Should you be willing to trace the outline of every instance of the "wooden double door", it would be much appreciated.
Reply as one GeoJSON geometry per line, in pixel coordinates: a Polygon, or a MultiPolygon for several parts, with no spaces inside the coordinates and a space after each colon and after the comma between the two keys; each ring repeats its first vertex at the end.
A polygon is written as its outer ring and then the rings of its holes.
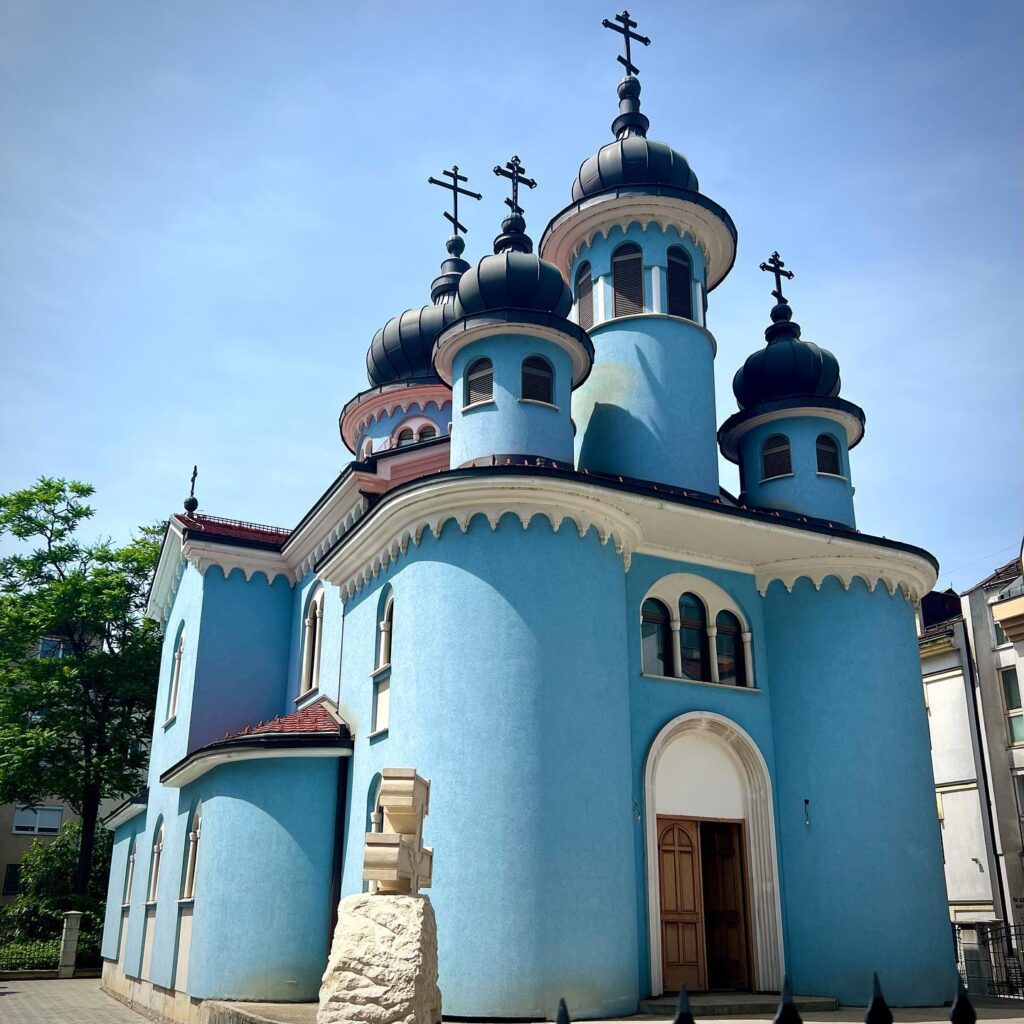
{"type": "Polygon", "coordinates": [[[750,988],[750,970],[744,833],[742,822],[658,816],[657,821],[663,979],[664,989],[670,993],[684,986],[691,991],[750,988]]]}

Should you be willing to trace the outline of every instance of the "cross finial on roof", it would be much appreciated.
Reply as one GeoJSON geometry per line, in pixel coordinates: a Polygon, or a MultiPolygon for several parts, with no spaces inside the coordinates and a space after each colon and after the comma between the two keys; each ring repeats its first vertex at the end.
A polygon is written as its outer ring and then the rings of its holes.
{"type": "Polygon", "coordinates": [[[512,183],[512,196],[504,200],[505,204],[509,206],[513,214],[522,216],[523,211],[518,202],[518,188],[520,183],[531,189],[537,187],[537,181],[524,175],[525,169],[522,165],[519,157],[516,155],[502,167],[496,165],[493,170],[496,175],[510,179],[512,183]]]}
{"type": "Polygon", "coordinates": [[[191,514],[195,512],[198,507],[199,503],[195,496],[195,484],[198,474],[196,465],[194,465],[190,480],[190,492],[188,498],[184,501],[184,506],[186,513],[191,514]]]}
{"type": "Polygon", "coordinates": [[[780,304],[787,302],[782,291],[782,277],[791,280],[795,276],[793,272],[783,269],[785,265],[781,259],[778,251],[774,251],[768,261],[760,263],[760,270],[774,273],[776,288],[771,293],[780,304]]]}
{"type": "Polygon", "coordinates": [[[468,182],[468,178],[460,174],[458,165],[453,165],[451,170],[443,169],[442,174],[451,179],[451,183],[441,180],[432,176],[428,178],[428,183],[450,190],[452,194],[453,209],[451,213],[444,211],[444,217],[452,224],[456,236],[459,232],[466,233],[468,229],[458,220],[458,201],[461,194],[476,200],[482,199],[482,194],[461,187],[459,182],[468,182]]]}
{"type": "Polygon", "coordinates": [[[650,45],[650,38],[631,31],[637,27],[637,22],[631,19],[628,11],[624,10],[612,20],[606,19],[602,20],[602,26],[620,34],[624,37],[625,55],[620,55],[616,58],[625,68],[627,75],[635,75],[639,73],[639,69],[631,62],[631,41],[635,40],[646,46],[650,45]]]}

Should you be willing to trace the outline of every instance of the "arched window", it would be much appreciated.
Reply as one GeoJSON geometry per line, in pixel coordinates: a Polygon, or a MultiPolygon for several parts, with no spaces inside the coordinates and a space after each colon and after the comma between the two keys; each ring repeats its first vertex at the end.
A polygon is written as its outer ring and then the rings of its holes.
{"type": "Polygon", "coordinates": [[[373,675],[373,694],[371,724],[371,733],[377,733],[389,728],[390,682],[393,637],[394,599],[390,593],[386,599],[382,616],[378,624],[377,659],[377,667],[373,675]]]}
{"type": "Polygon", "coordinates": [[[155,833],[150,868],[149,884],[146,901],[151,903],[157,901],[159,878],[163,847],[164,830],[161,822],[155,833]]]}
{"type": "Polygon", "coordinates": [[[137,835],[133,835],[130,840],[126,867],[125,880],[122,902],[122,906],[130,905],[136,859],[137,835]]]}
{"type": "Polygon", "coordinates": [[[642,670],[647,675],[673,676],[673,662],[670,618],[668,610],[660,600],[648,599],[642,604],[641,615],[642,670]]]}
{"type": "Polygon", "coordinates": [[[593,295],[593,286],[591,266],[588,262],[584,262],[577,271],[576,280],[577,309],[579,326],[586,330],[590,330],[594,322],[593,295]]]}
{"type": "Polygon", "coordinates": [[[693,319],[692,294],[692,265],[688,254],[680,246],[669,248],[667,274],[668,310],[670,315],[693,319]]]}
{"type": "Polygon", "coordinates": [[[679,598],[681,677],[692,680],[705,681],[710,680],[708,649],[707,616],[703,602],[693,593],[685,593],[679,598]]]}
{"type": "Polygon", "coordinates": [[[549,363],[543,358],[536,356],[531,356],[523,361],[522,367],[521,396],[524,400],[530,400],[549,404],[553,404],[553,371],[549,363]]]}
{"type": "Polygon", "coordinates": [[[435,438],[437,435],[436,427],[432,425],[425,425],[419,430],[418,441],[423,441],[435,438]]]}
{"type": "Polygon", "coordinates": [[[792,474],[792,466],[789,440],[786,436],[778,434],[771,436],[764,441],[761,447],[762,480],[766,480],[792,474]]]}
{"type": "Polygon", "coordinates": [[[839,447],[835,439],[827,434],[820,434],[816,440],[817,472],[833,475],[841,475],[841,469],[839,447]]]}
{"type": "Polygon", "coordinates": [[[364,461],[372,455],[373,449],[372,439],[368,438],[363,443],[360,453],[360,459],[364,461]]]}
{"type": "Polygon", "coordinates": [[[179,634],[173,657],[166,718],[167,723],[175,718],[178,703],[182,665],[185,643],[185,633],[183,627],[179,634]]]}
{"type": "Polygon", "coordinates": [[[397,448],[405,447],[413,444],[415,440],[413,429],[407,427],[402,429],[398,434],[397,439],[397,448]]]}
{"type": "Polygon", "coordinates": [[[718,667],[718,679],[720,683],[742,687],[747,685],[747,678],[742,637],[742,629],[739,621],[735,615],[727,611],[721,611],[716,618],[716,651],[718,667]]]}
{"type": "Polygon", "coordinates": [[[482,358],[473,362],[467,370],[465,381],[465,406],[481,402],[490,401],[493,397],[493,370],[491,360],[486,358],[482,358]]]}
{"type": "Polygon", "coordinates": [[[638,245],[627,243],[618,248],[612,258],[612,271],[615,317],[644,313],[643,263],[641,250],[638,245]]]}
{"type": "Polygon", "coordinates": [[[194,899],[195,893],[196,868],[202,821],[202,811],[200,802],[194,811],[188,836],[182,894],[182,899],[188,900],[194,899]]]}
{"type": "Polygon", "coordinates": [[[309,601],[304,624],[303,652],[300,685],[300,695],[316,690],[318,686],[322,640],[323,608],[324,594],[322,586],[317,586],[315,592],[309,601]]]}

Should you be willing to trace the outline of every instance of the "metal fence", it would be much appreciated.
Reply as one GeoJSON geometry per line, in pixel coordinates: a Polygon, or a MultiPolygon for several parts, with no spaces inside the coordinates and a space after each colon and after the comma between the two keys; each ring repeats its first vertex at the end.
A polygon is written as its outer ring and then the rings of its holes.
{"type": "Polygon", "coordinates": [[[19,971],[56,970],[60,961],[61,941],[59,938],[47,941],[24,941],[0,945],[0,971],[19,971]]]}
{"type": "Polygon", "coordinates": [[[1024,995],[1024,928],[997,923],[978,923],[955,926],[957,965],[963,983],[969,992],[986,996],[1023,999],[1024,995]]]}

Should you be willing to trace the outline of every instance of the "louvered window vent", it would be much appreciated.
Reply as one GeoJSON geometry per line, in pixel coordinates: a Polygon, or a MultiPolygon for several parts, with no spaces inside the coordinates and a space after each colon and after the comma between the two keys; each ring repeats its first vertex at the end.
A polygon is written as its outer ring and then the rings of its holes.
{"type": "Polygon", "coordinates": [[[764,442],[761,449],[762,471],[762,479],[766,480],[792,474],[792,467],[790,447],[788,439],[782,435],[773,435],[764,442]]]}
{"type": "Polygon", "coordinates": [[[841,475],[840,460],[838,446],[835,440],[827,435],[819,435],[816,442],[817,472],[834,475],[841,475]]]}
{"type": "Polygon", "coordinates": [[[668,314],[693,320],[692,295],[692,270],[689,258],[680,248],[669,249],[667,274],[668,294],[668,314]]]}
{"type": "Polygon", "coordinates": [[[493,398],[493,370],[491,361],[487,359],[479,359],[470,366],[467,372],[465,390],[465,405],[471,405],[475,403],[488,401],[493,398]]]}
{"type": "Polygon", "coordinates": [[[522,363],[522,398],[529,400],[551,404],[553,403],[553,373],[549,364],[543,359],[539,357],[529,357],[522,363]]]}
{"type": "Polygon", "coordinates": [[[642,254],[638,245],[623,245],[618,249],[612,260],[612,267],[614,302],[614,316],[619,317],[644,313],[643,265],[642,254]]]}
{"type": "Polygon", "coordinates": [[[590,330],[594,322],[593,297],[593,284],[590,263],[584,263],[577,272],[576,283],[578,323],[585,330],[590,330]]]}

